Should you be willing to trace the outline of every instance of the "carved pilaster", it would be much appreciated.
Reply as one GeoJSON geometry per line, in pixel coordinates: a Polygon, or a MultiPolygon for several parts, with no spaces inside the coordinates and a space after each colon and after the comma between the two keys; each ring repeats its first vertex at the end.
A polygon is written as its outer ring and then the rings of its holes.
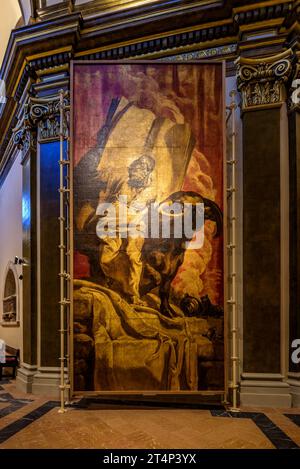
{"type": "Polygon", "coordinates": [[[237,74],[238,86],[242,98],[243,124],[243,358],[243,370],[241,384],[241,405],[251,405],[256,404],[290,406],[291,402],[289,387],[285,382],[287,375],[286,364],[288,351],[287,332],[289,303],[288,254],[289,199],[288,188],[288,140],[286,103],[288,86],[292,78],[293,68],[293,52],[289,50],[275,56],[258,59],[239,58],[237,62],[237,74]]]}
{"type": "Polygon", "coordinates": [[[236,60],[237,68],[237,74],[238,88],[242,96],[242,109],[245,111],[263,107],[270,107],[277,106],[285,102],[287,96],[286,91],[286,85],[292,74],[292,50],[290,49],[276,56],[260,59],[252,59],[241,57],[236,60]]]}

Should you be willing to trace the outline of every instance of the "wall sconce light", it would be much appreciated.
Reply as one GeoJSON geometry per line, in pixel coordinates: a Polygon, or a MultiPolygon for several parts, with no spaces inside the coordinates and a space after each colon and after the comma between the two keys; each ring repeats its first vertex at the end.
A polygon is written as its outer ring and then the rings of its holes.
{"type": "Polygon", "coordinates": [[[15,256],[14,260],[14,264],[17,265],[21,265],[25,267],[25,266],[29,266],[29,263],[25,260],[27,259],[20,258],[16,256],[15,256]]]}

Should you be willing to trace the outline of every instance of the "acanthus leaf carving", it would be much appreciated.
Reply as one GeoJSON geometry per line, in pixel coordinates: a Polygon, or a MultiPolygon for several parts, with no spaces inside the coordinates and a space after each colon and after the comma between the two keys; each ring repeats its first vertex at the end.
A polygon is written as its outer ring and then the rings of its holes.
{"type": "MultiPolygon", "coordinates": [[[[28,144],[30,147],[30,138],[27,136],[38,128],[40,141],[41,140],[58,138],[60,133],[60,125],[59,121],[60,107],[60,96],[59,95],[49,98],[41,98],[29,97],[28,101],[24,106],[24,111],[17,125],[13,130],[14,138],[14,142],[18,147],[24,151],[28,149],[28,144]]],[[[68,115],[69,99],[69,95],[66,91],[63,100],[63,105],[68,115]]],[[[63,129],[65,135],[66,135],[68,126],[64,122],[63,129]]]]}
{"type": "Polygon", "coordinates": [[[292,73],[292,52],[290,49],[281,54],[263,59],[249,59],[241,57],[236,61],[237,67],[237,73],[238,87],[242,94],[242,105],[244,110],[261,106],[270,106],[275,104],[279,104],[284,102],[286,98],[286,85],[292,73]]]}

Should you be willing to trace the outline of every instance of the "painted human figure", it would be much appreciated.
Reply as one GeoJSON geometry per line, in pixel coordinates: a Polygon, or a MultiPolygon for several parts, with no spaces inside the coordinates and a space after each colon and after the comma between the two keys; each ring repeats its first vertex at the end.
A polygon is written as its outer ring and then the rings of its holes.
{"type": "Polygon", "coordinates": [[[155,166],[155,161],[149,154],[144,154],[133,161],[128,168],[128,178],[125,180],[115,178],[113,170],[107,170],[101,177],[102,181],[105,185],[105,190],[100,195],[100,202],[97,211],[99,215],[99,208],[104,204],[111,203],[114,207],[113,213],[116,214],[116,220],[109,220],[110,215],[108,211],[100,219],[97,226],[97,233],[101,233],[105,232],[105,226],[110,225],[110,221],[115,227],[115,235],[101,236],[101,241],[99,251],[99,260],[100,266],[107,278],[114,280],[117,273],[113,264],[122,249],[125,251],[128,261],[128,274],[122,286],[131,303],[136,304],[145,304],[140,298],[139,289],[143,265],[142,266],[141,254],[144,243],[144,233],[142,228],[139,232],[138,227],[143,221],[145,211],[150,204],[155,201],[155,196],[151,184],[152,180],[151,176],[155,166]],[[125,222],[118,215],[125,210],[127,215],[125,222]],[[134,233],[130,230],[130,226],[135,228],[134,233]]]}

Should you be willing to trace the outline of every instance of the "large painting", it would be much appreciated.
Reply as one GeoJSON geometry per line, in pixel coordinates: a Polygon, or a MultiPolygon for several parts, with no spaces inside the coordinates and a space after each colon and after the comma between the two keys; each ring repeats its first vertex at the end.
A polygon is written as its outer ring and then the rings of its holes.
{"type": "Polygon", "coordinates": [[[111,62],[74,62],[72,72],[72,138],[74,206],[73,217],[74,252],[73,267],[73,345],[74,391],[125,391],[220,392],[224,390],[224,299],[223,282],[224,274],[223,251],[223,152],[224,114],[223,63],[111,62]]]}

